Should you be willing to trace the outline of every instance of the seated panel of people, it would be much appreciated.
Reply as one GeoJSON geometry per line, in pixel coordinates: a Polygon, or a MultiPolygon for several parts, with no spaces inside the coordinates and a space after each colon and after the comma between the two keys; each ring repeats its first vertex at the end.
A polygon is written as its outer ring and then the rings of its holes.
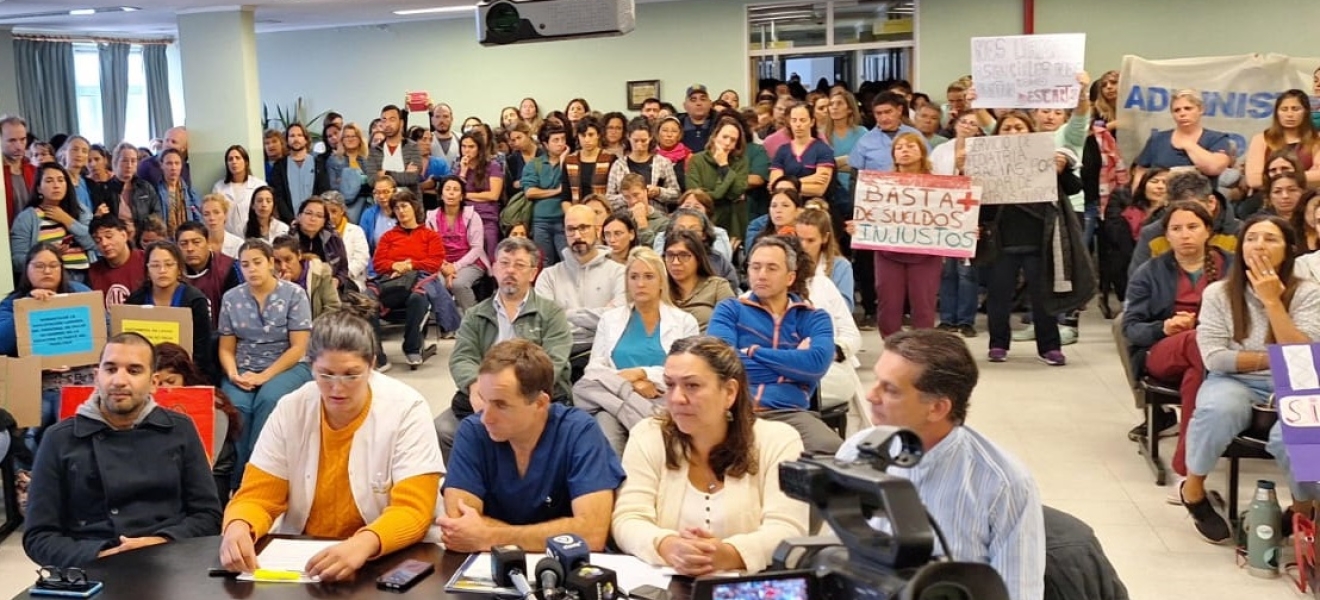
{"type": "MultiPolygon", "coordinates": [[[[1180,490],[1182,504],[1187,508],[1201,537],[1214,544],[1231,541],[1234,531],[1212,501],[1206,487],[1206,479],[1233,438],[1249,427],[1253,404],[1270,405],[1273,391],[1267,344],[1307,344],[1320,339],[1320,286],[1294,276],[1297,234],[1286,220],[1275,215],[1259,214],[1245,221],[1239,234],[1237,250],[1226,279],[1213,283],[1204,290],[1195,339],[1208,373],[1197,394],[1196,407],[1186,428],[1186,459],[1187,477],[1180,490]]],[[[1287,452],[1283,445],[1280,424],[1273,425],[1266,448],[1289,480],[1295,509],[1320,497],[1314,484],[1294,482],[1287,452]]]]}
{"type": "Polygon", "coordinates": [[[423,362],[424,329],[432,306],[428,297],[415,288],[416,281],[438,272],[446,256],[443,241],[437,233],[423,224],[424,210],[421,201],[411,190],[401,189],[395,192],[390,202],[397,225],[381,237],[373,256],[373,265],[377,275],[375,294],[385,309],[405,311],[405,329],[402,349],[409,365],[415,367],[423,362]],[[414,284],[406,290],[395,290],[390,282],[396,280],[414,284]]]}
{"type": "Polygon", "coordinates": [[[124,304],[143,306],[162,306],[188,309],[191,314],[192,342],[191,357],[201,371],[207,375],[209,381],[218,382],[221,374],[214,350],[209,302],[202,292],[186,282],[183,275],[184,259],[181,250],[172,242],[164,241],[151,244],[145,250],[146,261],[144,282],[125,300],[124,304]]]}
{"type": "Polygon", "coordinates": [[[25,207],[13,220],[10,226],[10,250],[13,269],[16,273],[25,267],[29,250],[38,242],[53,242],[60,250],[61,261],[74,279],[85,282],[91,262],[90,255],[96,245],[89,228],[93,214],[83,210],[72,187],[68,172],[57,163],[49,162],[39,166],[25,207]]]}
{"type": "Polygon", "coordinates": [[[475,384],[474,407],[479,413],[463,420],[458,427],[443,489],[445,515],[437,519],[446,549],[458,552],[480,552],[501,544],[515,544],[529,551],[541,551],[548,537],[571,532],[584,538],[592,551],[601,551],[607,541],[615,492],[626,476],[617,457],[594,420],[584,412],[552,400],[558,369],[546,352],[530,340],[513,339],[495,344],[481,361],[475,384]]]}
{"type": "Polygon", "coordinates": [[[692,315],[672,305],[669,295],[668,277],[662,258],[649,248],[640,247],[631,251],[626,272],[627,305],[609,309],[602,314],[591,347],[591,355],[582,377],[573,386],[574,405],[593,414],[614,450],[622,455],[630,430],[640,422],[651,417],[657,401],[666,388],[660,374],[666,352],[679,339],[699,335],[699,326],[692,315]]]}
{"type": "Polygon", "coordinates": [[[273,256],[277,274],[281,280],[293,283],[304,289],[311,303],[312,320],[319,318],[322,314],[339,309],[341,305],[340,295],[336,288],[336,282],[331,267],[315,256],[303,253],[298,239],[290,235],[284,235],[277,238],[272,246],[273,256]]]}
{"type": "Polygon", "coordinates": [[[445,279],[446,286],[453,295],[460,312],[464,312],[476,305],[478,300],[474,287],[486,276],[488,260],[485,244],[483,218],[466,199],[465,185],[462,179],[456,176],[446,176],[439,180],[440,207],[426,215],[426,225],[438,233],[443,242],[446,260],[442,263],[439,272],[445,279]]]}
{"type": "Polygon", "coordinates": [[[244,434],[238,446],[238,461],[231,489],[235,489],[266,421],[280,399],[311,380],[311,374],[304,360],[312,322],[310,301],[305,291],[296,284],[280,280],[276,274],[272,247],[263,240],[249,239],[240,250],[240,264],[246,282],[225,293],[221,303],[219,323],[219,360],[224,377],[220,386],[238,409],[243,421],[244,434]]]}
{"type": "Polygon", "coordinates": [[[429,418],[428,402],[412,387],[372,370],[376,346],[371,323],[350,311],[334,311],[317,318],[306,347],[314,378],[284,398],[264,426],[239,488],[225,511],[223,535],[219,552],[221,565],[232,571],[252,572],[261,566],[253,545],[268,533],[301,535],[344,540],[312,556],[303,572],[326,581],[350,579],[367,561],[423,541],[439,542],[438,531],[430,526],[436,516],[439,487],[445,468],[429,418]]]}
{"type": "Polygon", "coordinates": [[[698,233],[687,230],[675,230],[668,238],[662,255],[669,275],[670,296],[675,306],[691,314],[697,321],[701,332],[705,332],[715,307],[722,301],[736,296],[734,289],[727,279],[715,273],[710,261],[708,248],[698,233]]]}
{"type": "Polygon", "coordinates": [[[153,400],[156,352],[151,343],[137,333],[123,333],[107,339],[96,368],[96,392],[78,407],[74,416],[48,428],[37,450],[29,491],[23,546],[28,557],[38,564],[60,567],[85,567],[99,558],[182,539],[217,535],[220,523],[220,505],[207,456],[190,418],[159,406],[153,400]]]}
{"type": "Polygon", "coordinates": [[[842,440],[810,411],[811,398],[836,355],[833,324],[828,313],[814,308],[806,298],[807,280],[814,267],[796,244],[777,235],[760,240],[750,250],[748,273],[751,290],[742,296],[720,302],[712,314],[707,334],[728,341],[737,350],[747,369],[748,378],[760,417],[788,423],[799,432],[808,452],[834,453],[842,440]]]}
{"type": "Polygon", "coordinates": [[[650,563],[670,566],[680,574],[695,577],[728,570],[762,571],[770,566],[775,549],[782,540],[808,534],[808,506],[787,496],[779,485],[779,464],[798,458],[804,450],[800,437],[787,425],[757,418],[744,367],[736,352],[723,341],[709,336],[679,339],[671,348],[662,369],[665,382],[664,410],[633,428],[622,460],[628,476],[620,490],[613,514],[613,536],[620,549],[650,563]]]}

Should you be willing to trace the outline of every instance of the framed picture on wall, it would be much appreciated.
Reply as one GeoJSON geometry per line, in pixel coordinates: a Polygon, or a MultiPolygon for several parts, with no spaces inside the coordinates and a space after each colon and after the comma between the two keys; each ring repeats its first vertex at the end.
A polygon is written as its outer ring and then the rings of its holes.
{"type": "Polygon", "coordinates": [[[637,81],[628,81],[626,90],[627,98],[627,106],[628,110],[640,110],[644,101],[649,98],[660,98],[660,80],[639,80],[637,81]]]}

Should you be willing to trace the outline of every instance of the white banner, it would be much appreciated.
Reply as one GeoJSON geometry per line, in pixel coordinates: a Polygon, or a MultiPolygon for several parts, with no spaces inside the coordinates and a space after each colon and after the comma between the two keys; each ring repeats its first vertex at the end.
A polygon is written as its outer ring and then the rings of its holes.
{"type": "Polygon", "coordinates": [[[1032,134],[973,137],[966,139],[966,155],[963,173],[970,177],[973,184],[981,188],[980,204],[987,205],[1053,202],[1058,200],[1054,133],[1036,133],[1032,134]]]}
{"type": "Polygon", "coordinates": [[[958,258],[972,258],[976,250],[980,199],[980,188],[973,186],[969,177],[907,174],[861,170],[857,174],[854,214],[857,229],[851,240],[853,249],[883,250],[901,253],[924,254],[958,258]]]}
{"type": "Polygon", "coordinates": [[[1072,108],[1077,105],[1080,89],[1076,75],[1084,69],[1086,34],[1047,34],[997,37],[977,37],[971,39],[971,66],[977,94],[975,108],[1072,108]]]}
{"type": "Polygon", "coordinates": [[[1118,118],[1121,128],[1118,140],[1124,161],[1135,160],[1153,131],[1172,129],[1174,125],[1169,105],[1171,97],[1178,89],[1191,88],[1200,92],[1204,103],[1202,124],[1205,128],[1228,133],[1235,148],[1235,160],[1242,161],[1250,137],[1267,129],[1271,122],[1274,102],[1280,93],[1294,88],[1312,92],[1312,72],[1320,65],[1320,58],[1297,58],[1276,54],[1203,57],[1153,61],[1130,55],[1124,57],[1120,75],[1118,98],[1118,118]]]}

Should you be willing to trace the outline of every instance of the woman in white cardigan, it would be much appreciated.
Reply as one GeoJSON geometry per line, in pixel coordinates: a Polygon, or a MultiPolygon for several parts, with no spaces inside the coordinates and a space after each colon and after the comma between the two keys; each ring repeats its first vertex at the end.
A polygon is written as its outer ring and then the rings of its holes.
{"type": "Polygon", "coordinates": [[[637,247],[630,251],[625,269],[627,305],[606,310],[598,322],[589,363],[573,390],[575,406],[594,414],[615,451],[622,454],[630,428],[654,414],[654,403],[665,389],[661,374],[666,354],[677,340],[700,334],[699,324],[691,314],[674,306],[670,300],[667,270],[659,255],[649,248],[637,247]]]}
{"type": "Polygon", "coordinates": [[[616,501],[611,530],[620,550],[653,564],[670,566],[682,575],[697,576],[728,570],[762,571],[769,566],[775,548],[784,539],[806,535],[808,524],[808,505],[787,497],[779,487],[778,464],[800,457],[804,444],[791,426],[755,417],[745,371],[737,352],[721,339],[705,336],[683,339],[674,345],[664,365],[664,379],[668,387],[663,414],[646,420],[633,429],[622,460],[627,476],[616,501]]]}
{"type": "Polygon", "coordinates": [[[312,556],[303,569],[306,574],[327,581],[350,579],[365,562],[424,540],[439,541],[438,528],[432,528],[444,465],[426,400],[413,388],[372,370],[376,349],[373,327],[364,319],[348,311],[329,312],[315,321],[307,349],[315,379],[282,399],[262,430],[241,485],[226,509],[219,557],[226,570],[249,572],[260,567],[254,548],[255,541],[270,532],[344,540],[312,556]]]}

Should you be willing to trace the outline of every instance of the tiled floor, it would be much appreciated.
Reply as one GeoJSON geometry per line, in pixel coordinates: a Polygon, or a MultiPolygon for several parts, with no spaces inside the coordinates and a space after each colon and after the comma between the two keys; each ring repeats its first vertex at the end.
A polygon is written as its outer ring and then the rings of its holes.
{"type": "MultiPolygon", "coordinates": [[[[1163,503],[1169,488],[1155,487],[1151,474],[1124,434],[1139,418],[1125,384],[1106,321],[1091,313],[1084,320],[1081,342],[1065,349],[1070,364],[1061,368],[1048,367],[1035,360],[1032,343],[1018,343],[1008,363],[991,365],[985,362],[985,335],[970,341],[982,369],[982,381],[974,396],[968,423],[1018,455],[1034,473],[1046,503],[1072,513],[1089,523],[1099,536],[1134,599],[1195,598],[1199,600],[1287,600],[1301,597],[1286,578],[1261,581],[1236,566],[1231,548],[1206,545],[1196,535],[1183,509],[1163,503]]],[[[441,354],[413,373],[400,363],[390,374],[421,389],[437,413],[447,406],[454,388],[445,366],[451,341],[441,342],[441,354]]],[[[24,556],[17,533],[0,544],[0,599],[15,595],[31,583],[33,565],[24,556]]],[[[1244,503],[1258,477],[1283,481],[1271,461],[1243,461],[1242,488],[1244,503]]],[[[867,331],[861,380],[868,386],[880,338],[867,331]]],[[[1221,490],[1227,483],[1223,468],[1211,480],[1221,490]]],[[[386,346],[401,361],[396,340],[386,346]]],[[[1173,440],[1165,440],[1165,455],[1172,456],[1173,440]]]]}

